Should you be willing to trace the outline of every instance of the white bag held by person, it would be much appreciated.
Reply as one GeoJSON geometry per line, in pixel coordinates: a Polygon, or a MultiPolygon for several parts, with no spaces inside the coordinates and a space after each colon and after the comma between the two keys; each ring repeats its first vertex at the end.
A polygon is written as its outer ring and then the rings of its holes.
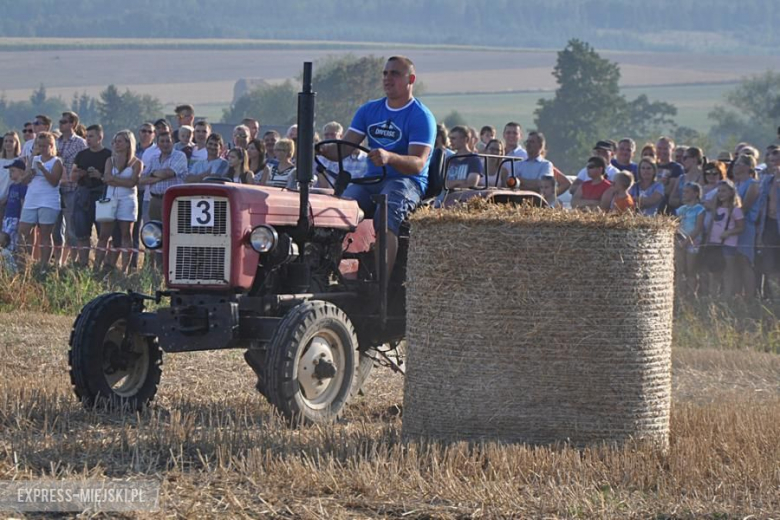
{"type": "Polygon", "coordinates": [[[115,198],[103,198],[96,201],[95,206],[95,221],[101,223],[116,221],[116,216],[118,204],[118,200],[115,198]]]}
{"type": "Polygon", "coordinates": [[[112,222],[116,220],[116,216],[118,205],[118,200],[115,196],[111,198],[107,196],[108,186],[105,187],[103,197],[95,202],[95,221],[99,223],[112,222]]]}

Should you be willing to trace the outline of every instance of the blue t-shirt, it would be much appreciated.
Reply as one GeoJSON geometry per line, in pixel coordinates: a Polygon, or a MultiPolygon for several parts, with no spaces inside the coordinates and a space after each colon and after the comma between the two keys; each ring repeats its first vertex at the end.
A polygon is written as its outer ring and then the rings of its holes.
{"type": "Polygon", "coordinates": [[[646,190],[641,189],[639,184],[634,184],[629,191],[639,208],[639,197],[647,198],[651,196],[655,193],[660,193],[662,196],[660,200],[656,205],[640,209],[640,212],[644,215],[651,216],[657,214],[660,207],[664,202],[663,196],[665,193],[664,186],[659,182],[655,182],[646,190]]]}
{"type": "Polygon", "coordinates": [[[616,168],[620,170],[630,171],[634,176],[635,181],[638,182],[638,167],[637,163],[631,162],[627,165],[619,164],[616,158],[611,159],[611,164],[616,168]]]}
{"type": "Polygon", "coordinates": [[[27,190],[27,185],[19,183],[12,183],[9,187],[7,202],[4,218],[20,218],[23,199],[25,198],[27,190]]]}
{"type": "Polygon", "coordinates": [[[691,236],[695,229],[698,216],[707,210],[700,204],[696,204],[694,205],[684,205],[677,208],[676,213],[681,219],[680,226],[681,231],[687,236],[691,236]]]}
{"type": "MultiPolygon", "coordinates": [[[[400,155],[409,155],[409,145],[422,145],[433,149],[436,133],[436,121],[430,110],[417,99],[413,99],[404,107],[397,109],[388,108],[386,98],[370,101],[357,110],[349,129],[368,137],[368,148],[373,149],[381,148],[400,155]]],[[[423,193],[427,189],[430,154],[422,171],[417,176],[403,175],[390,166],[386,166],[388,178],[410,177],[418,183],[423,193]]],[[[369,162],[367,176],[381,176],[383,169],[369,162]]]]}
{"type": "Polygon", "coordinates": [[[226,160],[219,157],[211,161],[205,160],[193,162],[188,172],[193,175],[202,174],[209,170],[213,176],[223,176],[227,174],[229,166],[226,160]]]}
{"type": "Polygon", "coordinates": [[[479,157],[471,155],[463,157],[455,155],[447,161],[447,172],[446,177],[448,181],[467,180],[469,173],[474,173],[483,174],[483,164],[479,157]]]}

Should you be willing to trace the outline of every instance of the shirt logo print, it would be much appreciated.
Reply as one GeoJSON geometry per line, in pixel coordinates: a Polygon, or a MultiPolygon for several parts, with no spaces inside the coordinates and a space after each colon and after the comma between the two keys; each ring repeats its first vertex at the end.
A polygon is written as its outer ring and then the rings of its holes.
{"type": "Polygon", "coordinates": [[[390,120],[379,123],[376,123],[368,127],[368,136],[385,149],[401,141],[402,133],[401,129],[390,120]]]}

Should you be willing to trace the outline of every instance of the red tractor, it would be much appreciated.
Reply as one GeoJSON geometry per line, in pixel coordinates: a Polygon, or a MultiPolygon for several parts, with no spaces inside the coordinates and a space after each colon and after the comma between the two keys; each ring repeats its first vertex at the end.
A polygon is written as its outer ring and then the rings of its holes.
{"type": "MultiPolygon", "coordinates": [[[[365,219],[356,202],[338,197],[350,183],[381,182],[381,178],[351,178],[349,171],[329,172],[319,163],[318,171],[332,178],[333,191],[309,188],[316,151],[313,143],[314,97],[311,87],[311,63],[304,64],[304,89],[299,95],[298,190],[237,184],[218,178],[169,188],[164,195],[163,221],[146,223],[141,233],[146,248],[161,250],[167,290],[148,296],[132,292],[103,294],[87,304],[76,320],[71,334],[69,357],[71,380],[77,395],[87,407],[102,404],[139,409],[155,397],[161,376],[162,351],[169,353],[239,348],[258,377],[257,389],[290,421],[316,423],[334,420],[364,383],[374,363],[380,358],[401,371],[395,357],[387,354],[405,337],[405,276],[409,225],[402,227],[394,273],[387,272],[387,201],[378,200],[378,233],[371,219],[365,219]],[[160,303],[165,298],[169,305],[149,312],[144,306],[150,301],[160,303]]],[[[486,187],[456,194],[458,200],[478,195],[499,201],[544,203],[536,193],[486,187]]],[[[426,198],[430,201],[442,190],[443,155],[440,150],[432,154],[426,198]]]]}

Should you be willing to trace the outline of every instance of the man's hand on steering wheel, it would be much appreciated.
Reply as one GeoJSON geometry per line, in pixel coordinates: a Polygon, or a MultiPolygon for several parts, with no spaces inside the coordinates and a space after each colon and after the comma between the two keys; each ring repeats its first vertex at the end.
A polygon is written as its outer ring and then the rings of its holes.
{"type": "Polygon", "coordinates": [[[368,159],[376,166],[380,167],[388,165],[390,160],[390,152],[389,151],[379,148],[371,150],[368,154],[368,159]]]}

